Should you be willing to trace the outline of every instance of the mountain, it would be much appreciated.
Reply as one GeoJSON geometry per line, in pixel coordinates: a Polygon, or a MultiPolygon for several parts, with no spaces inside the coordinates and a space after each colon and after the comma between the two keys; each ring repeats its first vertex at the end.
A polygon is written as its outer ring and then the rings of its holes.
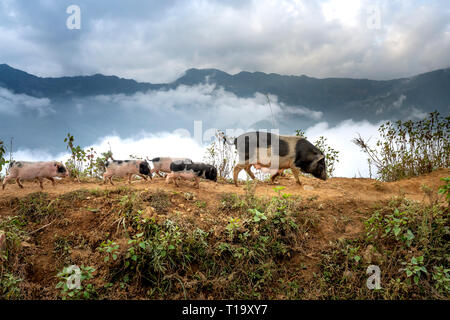
{"type": "Polygon", "coordinates": [[[428,112],[436,110],[448,115],[450,104],[450,68],[437,70],[407,78],[380,81],[376,80],[343,78],[327,78],[321,79],[304,76],[280,75],[275,73],[249,72],[244,71],[234,75],[215,69],[188,69],[183,76],[173,82],[165,84],[154,84],[98,74],[87,76],[48,78],[38,77],[2,64],[0,68],[0,86],[8,89],[15,93],[22,93],[36,97],[58,98],[116,94],[130,94],[152,90],[164,90],[176,88],[180,85],[192,86],[204,83],[213,83],[241,97],[251,97],[257,92],[276,95],[279,101],[291,106],[301,106],[326,113],[328,117],[337,121],[351,117],[355,120],[365,119],[369,113],[372,120],[404,117],[414,111],[428,112]]]}
{"type": "Polygon", "coordinates": [[[45,148],[49,153],[65,152],[64,138],[69,132],[75,136],[78,144],[87,146],[97,142],[101,137],[118,135],[125,138],[145,133],[171,132],[182,127],[192,133],[194,121],[201,120],[204,131],[209,128],[232,129],[262,129],[279,128],[281,134],[293,134],[297,128],[305,130],[323,121],[333,127],[349,119],[356,121],[366,120],[375,125],[381,120],[416,119],[425,116],[427,112],[437,110],[444,116],[450,115],[450,68],[438,70],[407,78],[382,81],[363,79],[333,78],[319,79],[306,76],[293,76],[255,72],[242,72],[232,75],[217,69],[189,69],[181,77],[170,83],[155,84],[120,78],[115,76],[96,75],[53,78],[38,77],[2,63],[0,67],[0,138],[6,140],[11,136],[19,148],[45,148]],[[257,93],[276,95],[280,107],[274,116],[268,116],[266,100],[253,96],[257,93]],[[219,92],[208,100],[208,91],[200,95],[198,101],[199,90],[192,87],[204,83],[213,84],[227,91],[223,94],[219,92]],[[228,99],[230,92],[241,98],[250,97],[251,104],[239,99],[228,99]],[[131,96],[136,92],[149,92],[158,94],[131,96]],[[172,94],[171,90],[180,86],[188,87],[172,94]],[[253,108],[259,108],[260,114],[253,113],[253,108]]]}
{"type": "Polygon", "coordinates": [[[106,94],[132,94],[140,91],[155,90],[159,89],[161,85],[154,85],[150,83],[139,83],[134,80],[119,78],[115,76],[108,76],[97,74],[90,76],[82,76],[51,78],[46,78],[38,77],[17,69],[15,69],[6,64],[0,64],[0,86],[8,89],[18,94],[25,94],[37,97],[58,97],[85,96],[106,94]]]}
{"type": "Polygon", "coordinates": [[[398,115],[401,110],[409,110],[415,108],[426,112],[436,110],[448,114],[450,106],[450,67],[406,78],[383,81],[365,79],[333,78],[318,79],[306,76],[288,76],[271,73],[267,74],[260,72],[241,72],[235,75],[230,75],[219,70],[211,69],[188,69],[186,74],[174,82],[172,86],[183,85],[193,85],[203,82],[214,83],[239,96],[244,97],[252,96],[256,92],[275,94],[280,101],[288,105],[297,106],[303,106],[324,112],[331,116],[342,118],[364,119],[370,113],[377,119],[379,114],[381,119],[398,115]]]}

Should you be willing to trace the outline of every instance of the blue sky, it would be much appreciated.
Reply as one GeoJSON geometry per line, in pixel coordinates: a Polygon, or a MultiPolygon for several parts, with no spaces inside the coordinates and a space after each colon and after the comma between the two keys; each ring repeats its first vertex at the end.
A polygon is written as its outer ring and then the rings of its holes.
{"type": "Polygon", "coordinates": [[[38,1],[2,0],[0,7],[0,61],[41,76],[56,76],[103,73],[152,82],[165,82],[174,80],[188,68],[215,68],[234,73],[244,70],[324,77],[346,77],[387,79],[410,76],[450,65],[450,3],[446,1],[351,0],[303,1],[298,0],[210,1],[193,0],[189,1],[130,1],[44,0],[38,1]],[[81,8],[81,30],[68,30],[66,7],[75,4],[81,8]]]}

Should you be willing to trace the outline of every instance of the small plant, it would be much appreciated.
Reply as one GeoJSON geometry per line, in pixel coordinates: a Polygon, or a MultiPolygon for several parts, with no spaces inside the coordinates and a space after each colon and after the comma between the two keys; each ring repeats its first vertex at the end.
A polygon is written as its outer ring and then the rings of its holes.
{"type": "Polygon", "coordinates": [[[70,176],[77,178],[78,182],[80,182],[80,177],[82,173],[83,169],[83,164],[87,161],[86,156],[86,152],[78,145],[74,144],[74,137],[69,132],[64,140],[67,144],[66,149],[71,151],[71,157],[66,163],[66,167],[69,171],[70,176]]]}
{"type": "Polygon", "coordinates": [[[205,201],[196,201],[195,204],[198,208],[206,208],[207,204],[207,202],[205,201]]]}
{"type": "Polygon", "coordinates": [[[408,278],[406,283],[410,284],[410,277],[413,277],[415,285],[416,283],[418,285],[421,274],[426,274],[428,273],[426,269],[423,265],[424,261],[424,257],[422,256],[418,256],[420,257],[412,257],[410,262],[403,262],[401,263],[406,267],[400,270],[405,271],[405,272],[408,278]]]}
{"type": "Polygon", "coordinates": [[[257,223],[261,221],[262,220],[267,220],[267,218],[264,213],[265,212],[260,212],[259,210],[255,209],[249,209],[249,212],[253,214],[253,222],[257,223]]]}
{"type": "Polygon", "coordinates": [[[105,241],[107,242],[102,242],[98,249],[99,252],[103,252],[107,254],[104,259],[104,262],[108,262],[110,259],[111,258],[115,261],[117,260],[119,252],[119,245],[114,242],[110,240],[105,241]]]}
{"type": "Polygon", "coordinates": [[[277,186],[273,188],[274,191],[278,193],[279,197],[280,196],[280,192],[286,188],[287,187],[281,186],[277,186]]]}
{"type": "Polygon", "coordinates": [[[227,226],[226,225],[226,229],[228,233],[229,239],[232,240],[234,239],[235,232],[241,227],[241,220],[238,218],[230,218],[230,219],[227,226]]]}
{"type": "Polygon", "coordinates": [[[438,193],[441,194],[445,195],[447,201],[450,202],[450,177],[441,178],[441,180],[445,182],[445,184],[440,187],[438,193]]]}
{"type": "Polygon", "coordinates": [[[0,272],[0,299],[13,300],[19,299],[21,294],[21,291],[18,285],[24,280],[22,279],[17,277],[10,273],[6,273],[2,274],[0,272]]]}
{"type": "Polygon", "coordinates": [[[399,209],[395,208],[392,214],[390,214],[383,216],[378,212],[375,212],[365,223],[368,230],[367,237],[371,239],[376,236],[387,237],[392,237],[399,241],[403,241],[409,247],[412,241],[415,237],[413,233],[409,227],[411,218],[407,211],[400,211],[399,209]],[[380,230],[383,230],[382,234],[379,233],[380,230]]]}
{"type": "Polygon", "coordinates": [[[433,278],[435,282],[435,287],[439,292],[443,294],[447,294],[450,293],[450,269],[446,268],[442,266],[434,266],[434,271],[432,272],[433,278]]]}
{"type": "Polygon", "coordinates": [[[56,287],[57,289],[61,289],[60,293],[63,300],[71,300],[92,299],[96,297],[97,293],[95,288],[92,283],[86,283],[93,278],[93,273],[97,270],[90,266],[86,266],[82,265],[79,269],[79,273],[78,275],[76,269],[69,267],[64,267],[62,271],[57,274],[57,276],[60,280],[56,287]],[[79,280],[79,283],[76,282],[79,280]]]}
{"type": "Polygon", "coordinates": [[[4,157],[4,156],[6,153],[6,146],[5,148],[4,143],[1,139],[0,142],[0,172],[1,172],[4,165],[8,163],[8,162],[4,157]]]}

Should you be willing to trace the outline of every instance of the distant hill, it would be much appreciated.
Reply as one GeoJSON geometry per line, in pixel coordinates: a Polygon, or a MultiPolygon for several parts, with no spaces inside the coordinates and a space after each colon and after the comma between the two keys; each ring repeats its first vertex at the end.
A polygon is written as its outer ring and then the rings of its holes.
{"type": "Polygon", "coordinates": [[[260,72],[241,72],[235,75],[230,75],[222,71],[213,69],[190,69],[180,78],[171,85],[176,86],[181,84],[192,85],[207,81],[223,87],[239,96],[252,96],[255,92],[268,93],[277,95],[280,101],[293,106],[305,106],[311,109],[323,111],[329,115],[344,119],[351,117],[355,119],[364,119],[370,114],[376,117],[380,114],[380,119],[398,116],[401,110],[409,110],[413,107],[426,112],[436,110],[445,113],[449,113],[450,103],[450,67],[422,74],[408,78],[380,81],[364,79],[332,78],[318,79],[305,76],[288,76],[271,73],[267,74],[260,72]]]}
{"type": "Polygon", "coordinates": [[[46,78],[38,77],[17,69],[15,69],[6,64],[0,64],[0,86],[8,89],[16,93],[22,93],[37,97],[57,97],[84,96],[106,94],[132,94],[139,91],[146,91],[152,89],[159,89],[161,85],[153,85],[149,83],[140,83],[133,80],[125,79],[114,76],[108,76],[97,74],[90,76],[82,76],[51,78],[46,78]]]}
{"type": "Polygon", "coordinates": [[[215,69],[188,69],[183,76],[173,82],[165,84],[157,84],[138,82],[134,80],[102,75],[49,78],[38,77],[2,64],[0,68],[0,86],[17,93],[23,93],[31,96],[57,98],[115,94],[130,94],[152,90],[166,90],[182,85],[192,86],[203,83],[214,83],[240,97],[249,97],[257,92],[275,94],[281,102],[293,106],[303,106],[327,114],[327,118],[337,121],[350,118],[356,120],[367,119],[369,114],[371,120],[406,117],[416,110],[427,112],[435,110],[448,115],[450,107],[450,68],[437,70],[407,78],[379,81],[366,79],[332,78],[319,79],[306,76],[291,76],[258,72],[241,72],[234,75],[215,69]]]}

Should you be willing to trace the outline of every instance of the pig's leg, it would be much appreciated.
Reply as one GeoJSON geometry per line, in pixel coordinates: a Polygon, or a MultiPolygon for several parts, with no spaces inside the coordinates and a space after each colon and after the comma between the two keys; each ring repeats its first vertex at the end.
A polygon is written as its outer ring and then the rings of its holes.
{"type": "Polygon", "coordinates": [[[4,180],[3,181],[2,186],[2,190],[4,190],[7,182],[11,179],[11,176],[6,176],[4,180]]]}
{"type": "Polygon", "coordinates": [[[131,181],[133,174],[128,174],[128,184],[132,185],[131,184],[131,181]]]}
{"type": "Polygon", "coordinates": [[[114,184],[112,180],[113,176],[109,176],[109,183],[110,181],[111,185],[115,185],[114,184]]]}
{"type": "Polygon", "coordinates": [[[145,180],[149,179],[148,178],[147,176],[140,174],[138,174],[139,176],[145,180]]]}
{"type": "Polygon", "coordinates": [[[40,182],[39,183],[41,190],[45,189],[43,187],[43,179],[39,177],[39,178],[36,179],[40,182]]]}
{"type": "Polygon", "coordinates": [[[200,189],[199,183],[200,179],[197,175],[195,178],[195,185],[197,189],[200,189]]]}
{"type": "Polygon", "coordinates": [[[170,184],[171,181],[175,181],[177,179],[174,179],[174,175],[175,174],[171,173],[167,175],[166,179],[166,183],[169,184],[170,184]]]}
{"type": "Polygon", "coordinates": [[[301,180],[300,182],[299,175],[300,171],[297,167],[293,166],[291,166],[291,170],[295,178],[297,183],[300,185],[302,185],[301,180]]]}
{"type": "Polygon", "coordinates": [[[23,189],[24,188],[22,184],[21,183],[20,178],[16,178],[16,181],[19,186],[19,187],[23,189]]]}
{"type": "Polygon", "coordinates": [[[238,176],[239,172],[243,169],[245,169],[246,165],[238,164],[237,164],[234,169],[233,172],[233,177],[236,188],[238,185],[238,176]]]}
{"type": "Polygon", "coordinates": [[[275,174],[271,175],[271,184],[275,184],[275,178],[280,175],[279,171],[278,170],[275,174]]]}
{"type": "Polygon", "coordinates": [[[57,185],[56,184],[54,179],[52,178],[54,177],[48,177],[47,179],[51,181],[53,186],[57,185]]]}
{"type": "Polygon", "coordinates": [[[246,165],[245,170],[250,177],[254,180],[255,180],[255,177],[252,171],[251,170],[251,165],[248,166],[247,167],[246,165]]]}
{"type": "Polygon", "coordinates": [[[104,173],[103,176],[103,184],[106,184],[109,177],[106,176],[106,173],[104,173]]]}
{"type": "Polygon", "coordinates": [[[177,186],[175,187],[179,187],[178,181],[179,179],[179,177],[175,177],[173,180],[175,185],[177,186]]]}

